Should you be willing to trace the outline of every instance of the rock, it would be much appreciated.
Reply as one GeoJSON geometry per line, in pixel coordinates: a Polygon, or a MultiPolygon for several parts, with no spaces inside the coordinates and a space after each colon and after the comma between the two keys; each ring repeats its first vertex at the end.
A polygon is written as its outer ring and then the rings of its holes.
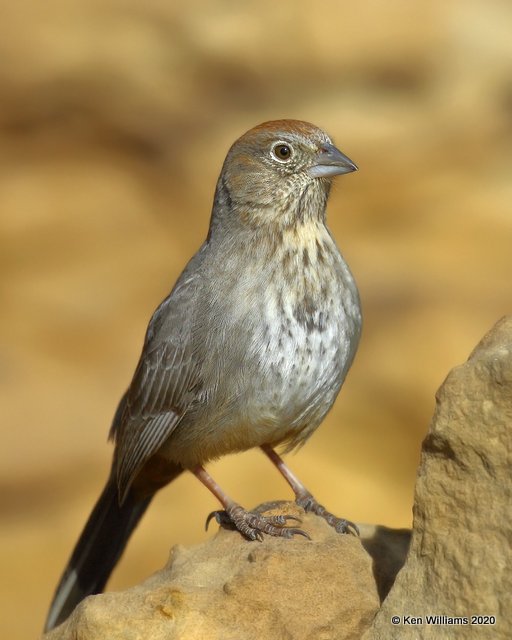
{"type": "Polygon", "coordinates": [[[277,511],[302,518],[302,528],[310,535],[311,541],[298,536],[291,540],[266,537],[263,542],[248,542],[235,531],[221,530],[210,540],[191,548],[174,546],[167,566],[140,585],[120,593],[108,593],[90,597],[83,601],[64,624],[44,636],[46,640],[66,640],[78,637],[82,640],[117,639],[185,640],[306,639],[358,639],[371,622],[380,605],[370,559],[356,536],[338,534],[321,519],[311,514],[306,515],[293,504],[286,503],[277,511]]]}
{"type": "Polygon", "coordinates": [[[451,371],[437,395],[437,408],[428,434],[424,442],[416,486],[413,533],[408,558],[371,628],[364,636],[364,640],[381,640],[406,638],[423,639],[484,638],[503,639],[512,637],[512,498],[512,317],[503,318],[483,339],[465,363],[451,371]],[[427,624],[426,615],[465,618],[469,624],[454,625],[445,619],[439,624],[427,624]],[[472,615],[495,616],[496,623],[474,626],[470,624],[472,615]],[[414,625],[405,616],[422,618],[421,623],[414,625]],[[401,624],[394,626],[391,622],[392,616],[398,616],[401,624]]]}

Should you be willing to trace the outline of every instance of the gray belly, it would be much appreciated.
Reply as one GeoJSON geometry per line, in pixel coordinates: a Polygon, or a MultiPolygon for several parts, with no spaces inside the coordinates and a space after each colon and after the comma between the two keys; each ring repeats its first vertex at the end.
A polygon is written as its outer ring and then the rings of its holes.
{"type": "Polygon", "coordinates": [[[259,363],[259,383],[255,385],[255,393],[250,395],[245,418],[266,441],[275,444],[286,441],[292,446],[306,439],[327,414],[337,396],[353,357],[357,343],[351,327],[352,321],[347,321],[338,311],[337,317],[326,313],[322,323],[302,322],[292,317],[275,331],[271,331],[266,346],[259,363]]]}
{"type": "Polygon", "coordinates": [[[341,316],[321,329],[308,327],[297,321],[292,321],[286,331],[274,330],[266,333],[266,340],[256,353],[254,344],[253,353],[247,352],[241,369],[231,372],[197,411],[191,412],[173,434],[168,444],[168,456],[187,466],[206,462],[226,454],[242,451],[268,443],[274,446],[282,444],[290,449],[306,440],[321,422],[334,402],[353,358],[357,344],[359,325],[341,316]]]}

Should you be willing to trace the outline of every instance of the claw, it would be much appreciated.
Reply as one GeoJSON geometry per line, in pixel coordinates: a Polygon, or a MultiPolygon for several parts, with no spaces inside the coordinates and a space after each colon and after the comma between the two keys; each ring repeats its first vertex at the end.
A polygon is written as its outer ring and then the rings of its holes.
{"type": "Polygon", "coordinates": [[[311,536],[302,529],[295,527],[284,527],[282,530],[281,537],[286,538],[293,538],[293,536],[301,536],[311,541],[311,536]]]}
{"type": "Polygon", "coordinates": [[[307,512],[311,512],[318,516],[323,518],[328,524],[334,528],[337,533],[345,534],[360,535],[359,529],[355,523],[342,518],[337,517],[325,509],[325,507],[318,503],[312,495],[308,492],[297,495],[296,503],[307,512]]]}
{"type": "Polygon", "coordinates": [[[345,534],[349,534],[359,536],[359,529],[356,524],[352,522],[342,518],[338,518],[327,512],[323,516],[328,523],[330,525],[334,528],[337,533],[345,534]]]}
{"type": "Polygon", "coordinates": [[[288,515],[284,516],[285,520],[293,520],[299,523],[302,523],[302,521],[301,519],[294,516],[288,515]]]}
{"type": "Polygon", "coordinates": [[[268,521],[279,526],[285,526],[289,520],[301,523],[302,521],[298,518],[294,516],[288,515],[276,515],[272,516],[267,516],[266,519],[268,521]]]}
{"type": "Polygon", "coordinates": [[[207,517],[205,524],[205,531],[207,531],[209,526],[210,521],[215,517],[216,520],[217,518],[217,512],[215,511],[211,511],[207,517]]]}
{"type": "Polygon", "coordinates": [[[302,522],[299,518],[289,515],[273,515],[265,516],[260,513],[248,512],[238,505],[235,504],[227,510],[211,511],[206,520],[205,527],[206,531],[213,517],[220,526],[232,529],[236,529],[250,540],[263,542],[265,534],[278,537],[291,538],[295,535],[300,535],[310,540],[310,536],[304,531],[296,527],[290,527],[286,526],[289,521],[302,522]]]}
{"type": "Polygon", "coordinates": [[[354,523],[350,521],[345,521],[345,531],[346,533],[350,533],[358,537],[360,536],[360,531],[358,526],[354,523]]]}
{"type": "Polygon", "coordinates": [[[229,527],[234,528],[234,524],[229,516],[226,511],[221,510],[217,510],[211,512],[208,516],[205,523],[205,531],[207,531],[209,526],[210,521],[214,518],[219,526],[229,527]]]}

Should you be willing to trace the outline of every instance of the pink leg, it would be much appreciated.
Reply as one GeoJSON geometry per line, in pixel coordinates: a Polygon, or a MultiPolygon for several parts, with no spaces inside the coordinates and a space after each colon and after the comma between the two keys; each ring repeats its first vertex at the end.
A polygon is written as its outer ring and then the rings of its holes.
{"type": "Polygon", "coordinates": [[[261,448],[287,481],[291,487],[296,497],[296,503],[300,506],[307,512],[312,512],[323,518],[339,533],[354,533],[359,536],[359,530],[356,524],[343,518],[339,518],[329,512],[320,504],[316,500],[313,496],[286,465],[280,456],[268,445],[263,445],[261,448]]]}
{"type": "Polygon", "coordinates": [[[252,540],[263,540],[263,534],[280,537],[290,538],[297,535],[309,536],[300,529],[286,526],[288,520],[298,520],[294,517],[281,515],[267,516],[247,511],[231,499],[200,464],[191,470],[197,478],[212,492],[224,507],[224,511],[215,511],[209,514],[206,523],[206,528],[213,516],[220,526],[233,526],[245,536],[252,540]]]}

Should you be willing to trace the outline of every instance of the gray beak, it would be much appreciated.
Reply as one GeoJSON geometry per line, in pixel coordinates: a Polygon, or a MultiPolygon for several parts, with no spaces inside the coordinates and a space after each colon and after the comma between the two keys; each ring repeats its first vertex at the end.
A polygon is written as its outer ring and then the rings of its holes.
{"type": "Polygon", "coordinates": [[[329,143],[323,143],[317,155],[315,164],[308,168],[308,172],[310,176],[315,178],[330,177],[351,172],[359,169],[351,160],[333,145],[329,143]]]}

